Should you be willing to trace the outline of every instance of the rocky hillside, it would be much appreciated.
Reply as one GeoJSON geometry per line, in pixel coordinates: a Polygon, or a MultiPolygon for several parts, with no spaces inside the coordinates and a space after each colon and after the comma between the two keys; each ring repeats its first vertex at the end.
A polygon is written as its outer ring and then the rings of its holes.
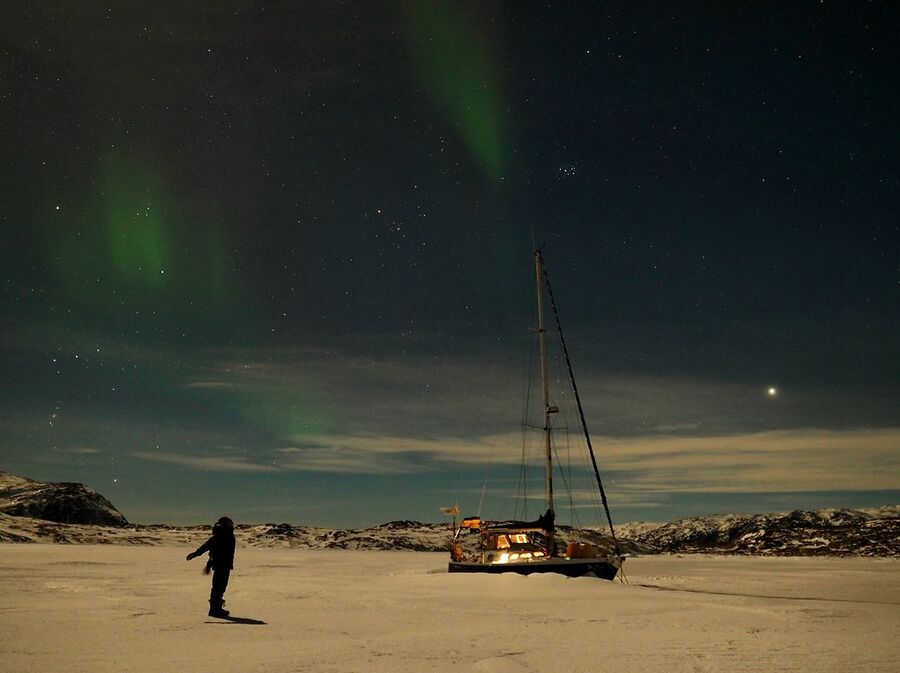
{"type": "MultiPolygon", "coordinates": [[[[616,528],[621,550],[628,554],[683,553],[743,554],[789,556],[838,555],[900,557],[900,505],[864,510],[827,510],[751,515],[726,515],[688,518],[665,524],[639,522],[622,525],[616,528]]],[[[0,542],[44,542],[198,546],[209,534],[209,526],[182,527],[130,525],[111,503],[88,487],[78,484],[45,484],[0,472],[0,542]]],[[[309,549],[347,549],[447,551],[452,533],[449,523],[423,523],[412,521],[394,521],[373,527],[357,529],[333,529],[277,523],[237,526],[236,535],[239,545],[261,547],[291,547],[309,549]]],[[[560,547],[571,541],[585,541],[612,550],[611,539],[601,530],[576,530],[563,526],[557,530],[560,547]]],[[[470,533],[462,538],[463,545],[473,550],[479,536],[470,533]]]]}
{"type": "Polygon", "coordinates": [[[859,510],[835,509],[752,515],[728,515],[688,518],[661,525],[645,525],[627,524],[620,534],[659,553],[714,553],[797,556],[840,555],[869,556],[900,556],[900,505],[873,509],[859,510]]]}
{"type": "MultiPolygon", "coordinates": [[[[618,533],[622,550],[628,554],[697,553],[791,556],[863,556],[900,557],[900,506],[874,510],[830,510],[759,515],[704,517],[681,520],[666,524],[625,524],[618,533]]],[[[240,546],[316,549],[446,551],[450,540],[450,525],[402,521],[396,521],[369,528],[357,529],[335,529],[279,524],[238,525],[236,535],[240,546]]],[[[209,534],[209,526],[179,527],[152,525],[107,526],[58,523],[44,520],[0,514],[0,542],[49,542],[64,543],[198,546],[209,534]]],[[[558,532],[560,545],[576,540],[589,541],[611,550],[608,537],[597,531],[577,531],[562,527],[558,532]]],[[[472,551],[477,541],[477,535],[471,534],[462,540],[472,551]]]]}
{"type": "Polygon", "coordinates": [[[433,524],[410,521],[396,521],[365,529],[332,529],[289,525],[285,523],[238,527],[247,545],[264,547],[277,546],[322,549],[356,549],[434,551],[444,551],[448,549],[452,532],[449,524],[433,524]]]}
{"type": "Polygon", "coordinates": [[[108,500],[87,486],[76,483],[47,483],[39,482],[0,471],[0,513],[10,515],[63,523],[98,525],[118,527],[128,525],[128,521],[108,500]]]}
{"type": "MultiPolygon", "coordinates": [[[[665,524],[635,523],[622,525],[617,534],[622,551],[628,554],[685,553],[743,554],[786,556],[834,555],[839,556],[900,556],[900,505],[868,510],[828,510],[752,515],[729,515],[689,518],[665,524]]],[[[281,546],[311,548],[377,549],[403,549],[421,551],[442,551],[447,549],[450,533],[448,524],[430,524],[411,521],[395,521],[372,528],[352,530],[335,530],[276,524],[254,526],[243,529],[245,543],[255,546],[281,546]]],[[[586,541],[612,551],[611,539],[604,531],[576,530],[563,526],[557,532],[558,542],[563,548],[569,541],[586,541]]],[[[473,548],[477,541],[476,533],[463,537],[464,546],[473,548]]]]}

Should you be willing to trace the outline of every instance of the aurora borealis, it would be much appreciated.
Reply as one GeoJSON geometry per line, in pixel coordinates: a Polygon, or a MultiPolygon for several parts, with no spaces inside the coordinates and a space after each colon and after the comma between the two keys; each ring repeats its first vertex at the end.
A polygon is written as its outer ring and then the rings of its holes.
{"type": "Polygon", "coordinates": [[[550,4],[485,2],[269,3],[236,0],[217,4],[9,2],[2,23],[0,221],[2,229],[0,469],[43,480],[83,481],[105,494],[133,521],[206,522],[226,512],[237,520],[352,526],[398,519],[438,520],[442,504],[473,510],[488,479],[487,505],[509,516],[520,451],[523,387],[533,325],[532,235],[545,251],[616,520],[657,520],[713,512],[894,504],[900,495],[898,242],[900,167],[897,8],[885,3],[799,5],[776,9],[732,3],[661,10],[629,3],[550,4]]]}

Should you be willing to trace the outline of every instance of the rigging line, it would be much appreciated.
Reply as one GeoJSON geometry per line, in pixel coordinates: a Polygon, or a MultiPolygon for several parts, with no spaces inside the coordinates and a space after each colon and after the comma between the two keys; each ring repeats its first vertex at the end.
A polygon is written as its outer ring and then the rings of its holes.
{"type": "MultiPolygon", "coordinates": [[[[564,421],[565,425],[558,428],[565,431],[567,460],[565,468],[568,472],[568,480],[565,484],[569,500],[571,521],[576,528],[583,530],[583,526],[574,503],[575,480],[573,475],[571,443],[572,437],[570,433],[569,414],[574,405],[571,396],[565,394],[565,390],[561,390],[558,403],[559,413],[559,419],[564,421]]],[[[565,376],[558,358],[554,358],[557,382],[562,380],[565,376]]],[[[580,462],[586,473],[590,471],[584,455],[579,452],[580,462]]],[[[591,504],[598,506],[598,514],[600,507],[594,491],[590,489],[592,500],[591,504]]],[[[558,454],[557,460],[562,472],[563,464],[558,454]]]]}
{"type": "MultiPolygon", "coordinates": [[[[559,450],[559,443],[557,440],[558,433],[551,435],[551,446],[556,458],[556,463],[559,467],[559,473],[563,483],[564,488],[568,497],[571,519],[574,528],[582,529],[581,523],[576,510],[574,502],[574,491],[571,466],[570,436],[568,430],[568,426],[564,426],[560,429],[565,429],[567,460],[566,464],[563,463],[559,450]]],[[[554,426],[554,430],[558,429],[554,426]]]]}
{"type": "Polygon", "coordinates": [[[488,482],[489,481],[485,480],[481,491],[481,495],[480,499],[477,513],[477,517],[480,519],[486,488],[488,482]]]}
{"type": "MultiPolygon", "coordinates": [[[[563,389],[559,405],[560,415],[565,421],[565,428],[567,432],[567,442],[570,438],[569,431],[569,412],[577,412],[577,406],[573,397],[565,394],[563,389]]],[[[588,487],[587,492],[590,503],[597,516],[597,525],[599,529],[603,527],[602,513],[603,505],[596,490],[588,487]]],[[[588,451],[577,451],[579,466],[586,473],[590,474],[592,469],[588,461],[588,451]]],[[[557,381],[569,375],[562,372],[562,365],[556,357],[555,362],[557,381]]],[[[562,351],[562,346],[560,342],[561,332],[556,332],[556,343],[562,351]]],[[[569,468],[571,477],[572,469],[570,464],[569,468]]],[[[578,520],[579,528],[583,524],[578,520]]],[[[572,517],[577,519],[577,514],[572,517]]]]}
{"type": "MultiPolygon", "coordinates": [[[[572,520],[576,525],[572,527],[580,529],[580,522],[577,521],[577,515],[575,512],[575,508],[572,490],[564,470],[560,470],[560,476],[563,482],[563,485],[568,495],[570,510],[572,514],[572,520]]],[[[553,450],[559,462],[561,463],[558,449],[554,441],[553,450]]]]}
{"type": "Polygon", "coordinates": [[[547,271],[543,268],[543,274],[561,343],[574,395],[581,420],[585,438],[588,446],[594,471],[607,517],[611,535],[617,554],[621,555],[621,550],[615,534],[607,499],[594,453],[573,371],[565,340],[562,331],[558,312],[547,271]]]}
{"type": "MultiPolygon", "coordinates": [[[[571,436],[567,433],[566,437],[567,445],[567,449],[569,464],[568,468],[570,476],[574,484],[574,477],[571,476],[576,473],[575,472],[573,467],[571,458],[572,454],[571,443],[571,436]]],[[[582,522],[573,500],[572,503],[572,512],[573,520],[579,529],[583,531],[586,527],[582,522]]],[[[574,486],[572,495],[574,497],[574,486]]]]}
{"type": "MultiPolygon", "coordinates": [[[[563,484],[567,492],[569,503],[571,519],[575,528],[581,530],[583,529],[574,501],[574,492],[571,465],[571,455],[569,437],[569,433],[566,434],[567,469],[560,469],[563,484]]],[[[557,458],[557,463],[562,467],[563,463],[559,454],[558,444],[555,440],[553,448],[557,458]]]]}
{"type": "MultiPolygon", "coordinates": [[[[582,434],[575,437],[579,450],[575,452],[577,456],[578,466],[585,476],[589,475],[585,493],[589,504],[591,524],[599,530],[605,530],[607,526],[604,520],[604,509],[603,504],[600,499],[599,490],[593,487],[593,471],[590,462],[590,456],[582,434]]],[[[570,398],[573,413],[577,413],[574,400],[570,398]]]]}
{"type": "Polygon", "coordinates": [[[520,501],[522,508],[522,518],[525,518],[527,507],[527,486],[528,482],[526,448],[527,442],[528,418],[532,385],[532,374],[535,348],[534,339],[529,339],[530,346],[528,358],[525,369],[525,392],[522,411],[521,454],[516,498],[514,509],[513,519],[517,518],[520,501]]]}
{"type": "MultiPolygon", "coordinates": [[[[564,432],[568,440],[568,420],[565,405],[566,397],[564,389],[560,390],[552,390],[550,400],[557,410],[552,429],[555,433],[550,437],[555,458],[554,464],[557,468],[562,478],[564,487],[570,503],[570,516],[572,511],[572,488],[565,472],[566,466],[560,455],[558,437],[560,432],[564,432]],[[557,425],[561,420],[565,425],[557,425]]],[[[559,383],[562,379],[559,357],[551,357],[549,362],[552,372],[548,379],[559,383]]]]}

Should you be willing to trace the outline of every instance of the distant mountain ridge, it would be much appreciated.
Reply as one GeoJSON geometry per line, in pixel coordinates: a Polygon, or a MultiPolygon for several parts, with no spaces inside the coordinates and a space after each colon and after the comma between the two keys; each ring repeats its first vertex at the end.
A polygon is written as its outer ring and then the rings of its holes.
{"type": "MultiPolygon", "coordinates": [[[[706,516],[681,519],[670,523],[629,522],[616,528],[621,551],[628,554],[689,553],[789,556],[849,556],[900,557],[900,504],[872,509],[833,509],[766,514],[706,516]]],[[[82,484],[47,484],[0,472],[0,542],[39,542],[165,545],[196,545],[209,534],[209,526],[178,527],[163,525],[131,525],[108,500],[82,484]]],[[[335,529],[279,523],[239,525],[236,531],[239,546],[282,547],[309,549],[346,549],[447,551],[452,532],[449,523],[424,523],[413,521],[393,521],[366,529],[335,529]]],[[[577,530],[562,526],[556,531],[560,542],[587,541],[609,549],[613,548],[607,531],[593,529],[577,530]]],[[[471,546],[478,537],[470,534],[465,542],[471,546]]]]}

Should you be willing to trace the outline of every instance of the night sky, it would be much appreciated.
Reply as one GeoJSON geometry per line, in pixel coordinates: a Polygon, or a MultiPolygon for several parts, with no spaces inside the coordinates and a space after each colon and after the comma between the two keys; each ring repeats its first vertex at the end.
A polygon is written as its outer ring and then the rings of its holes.
{"type": "MultiPolygon", "coordinates": [[[[900,5],[886,2],[709,3],[365,2],[5,2],[0,29],[0,283],[0,469],[42,480],[84,481],[111,499],[132,522],[206,523],[225,513],[239,521],[358,526],[398,519],[442,520],[438,507],[459,503],[463,511],[492,517],[519,515],[519,459],[541,438],[521,424],[535,331],[533,241],[543,249],[616,522],[706,514],[900,503],[900,232],[900,5]]],[[[559,391],[557,451],[574,493],[560,498],[590,524],[570,394],[559,391]]],[[[528,489],[528,516],[541,509],[539,476],[528,489]]]]}

